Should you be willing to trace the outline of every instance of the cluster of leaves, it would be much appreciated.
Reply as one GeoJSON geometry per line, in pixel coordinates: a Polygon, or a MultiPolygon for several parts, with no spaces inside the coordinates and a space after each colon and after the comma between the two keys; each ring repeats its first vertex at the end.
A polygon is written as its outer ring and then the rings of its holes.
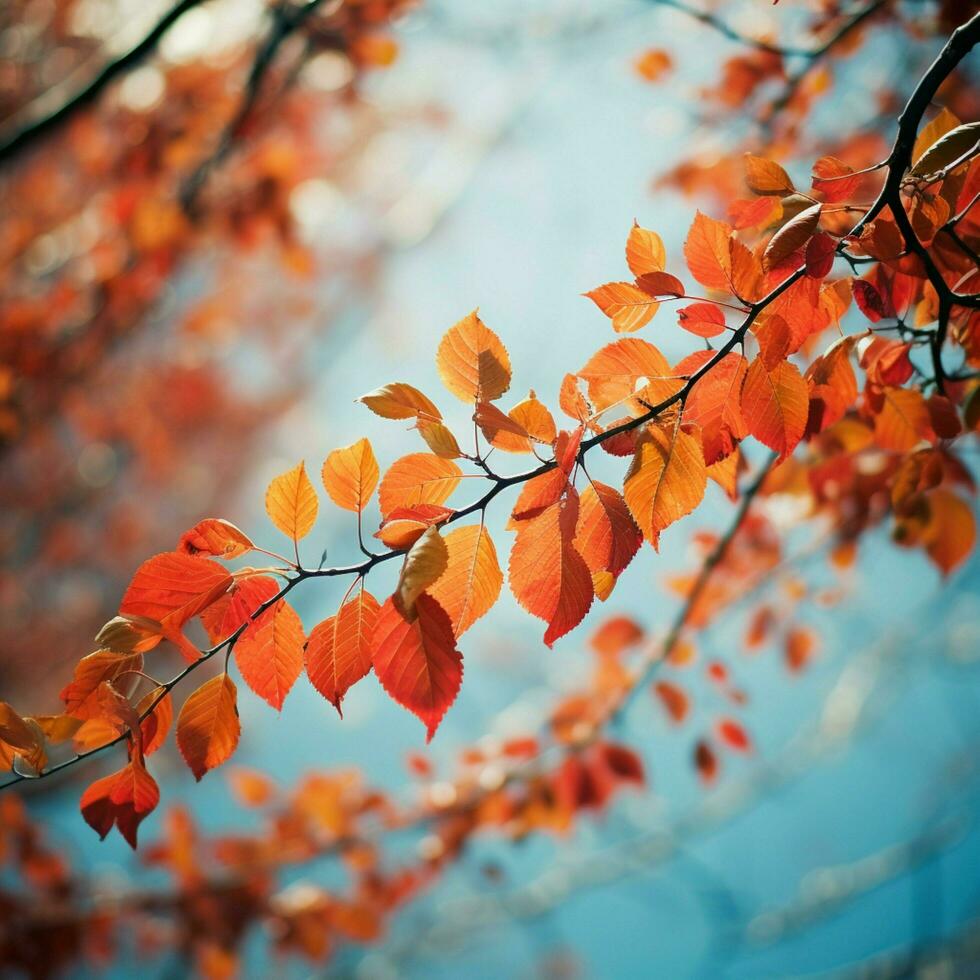
{"type": "MultiPolygon", "coordinates": [[[[521,488],[510,511],[509,588],[521,606],[544,623],[549,646],[579,625],[597,600],[606,600],[645,541],[657,549],[663,531],[698,508],[712,479],[738,503],[732,527],[720,537],[700,535],[703,564],[670,584],[683,600],[678,618],[664,640],[651,644],[634,622],[614,617],[594,637],[595,669],[586,686],[554,707],[544,733],[464,755],[462,776],[430,785],[424,806],[406,812],[348,778],[321,776],[280,800],[263,835],[218,846],[223,874],[202,885],[194,831],[179,816],[159,857],[179,878],[173,902],[184,947],[217,976],[250,921],[274,921],[282,947],[322,958],[332,941],[372,939],[386,916],[484,828],[518,837],[535,830],[567,831],[579,812],[603,808],[620,789],[646,781],[640,757],[610,734],[615,721],[660,666],[681,670],[694,660],[692,634],[775,573],[784,557],[776,525],[750,505],[757,496],[778,499],[829,530],[835,564],[846,568],[863,533],[887,520],[899,545],[920,548],[944,575],[962,563],[975,543],[974,484],[959,448],[980,426],[980,298],[977,129],[946,110],[921,123],[940,86],[980,37],[980,18],[955,34],[911,97],[886,160],[861,169],[826,154],[817,160],[805,191],[771,156],[743,160],[747,197],[730,203],[727,222],[697,213],[684,244],[685,271],[671,271],[660,236],[635,225],[625,251],[631,280],[604,284],[587,294],[618,334],[558,385],[557,414],[532,392],[506,410],[497,404],[512,387],[511,359],[499,337],[473,312],[447,331],[435,354],[443,384],[472,411],[474,446],[467,452],[430,397],[404,381],[385,385],[360,399],[377,416],[412,423],[428,450],[406,454],[382,471],[366,438],[329,454],[319,474],[330,501],[355,515],[362,560],[346,566],[306,566],[298,546],[315,528],[321,501],[303,462],[273,480],[265,498],[269,518],[293,545],[292,558],[258,547],[247,533],[220,519],[201,520],[168,551],[139,566],[113,619],[98,632],[96,651],[78,662],[58,715],[27,715],[0,704],[0,759],[16,781],[48,775],[115,744],[125,746],[127,765],[84,791],[81,814],[103,838],[115,826],[135,848],[138,827],[160,799],[145,759],[164,744],[176,713],[176,744],[197,779],[228,760],[239,742],[240,722],[230,658],[246,686],[278,710],[302,673],[340,713],[346,692],[372,672],[391,697],[418,716],[431,739],[462,685],[461,637],[499,598],[505,576],[483,512],[507,488],[521,488]],[[341,853],[357,873],[352,894],[275,892],[263,872],[324,853],[341,853]],[[381,872],[362,819],[386,829],[425,825],[421,866],[381,872]],[[337,611],[308,631],[286,596],[304,581],[338,577],[351,579],[337,611]],[[706,344],[673,365],[654,344],[633,335],[677,303],[677,327],[706,344]],[[584,465],[592,450],[622,461],[623,481],[614,486],[593,481],[584,465]],[[394,591],[381,602],[367,590],[366,578],[377,565],[397,558],[401,565],[394,591]],[[192,673],[223,655],[225,668],[189,694],[175,713],[170,693],[192,673]],[[186,666],[168,681],[156,677],[157,648],[166,643],[180,651],[186,666]],[[375,536],[385,551],[368,551],[362,537],[363,514],[376,494],[381,520],[375,536]],[[745,483],[743,449],[750,437],[770,451],[770,459],[745,483]],[[451,497],[468,477],[486,488],[473,502],[453,507],[451,497]],[[494,467],[505,454],[533,458],[530,469],[503,476],[494,467]],[[212,913],[200,915],[187,893],[206,896],[212,913]],[[256,553],[275,563],[261,568],[240,563],[256,553]]],[[[722,753],[750,752],[753,739],[734,714],[747,697],[729,664],[710,662],[704,676],[726,709],[714,712],[692,742],[692,763],[706,784],[717,778],[722,753]]],[[[750,649],[778,639],[789,670],[802,670],[817,650],[816,636],[798,625],[786,601],[754,609],[745,642],[750,649]]],[[[12,835],[22,872],[62,888],[61,870],[15,814],[12,835]]],[[[670,721],[692,717],[692,693],[676,677],[660,676],[650,688],[670,721]]],[[[254,777],[239,791],[265,803],[272,790],[254,777]]],[[[799,602],[807,588],[791,581],[786,599],[799,602]]],[[[425,756],[414,767],[430,776],[425,756]]]]}
{"type": "MultiPolygon", "coordinates": [[[[299,392],[302,349],[334,311],[312,303],[317,276],[369,276],[361,243],[333,241],[329,253],[305,239],[295,196],[309,180],[331,177],[342,191],[379,119],[355,98],[363,72],[391,61],[390,22],[407,4],[396,2],[318,4],[271,50],[278,15],[255,19],[255,35],[223,31],[219,52],[174,53],[164,36],[88,101],[84,80],[94,64],[109,70],[123,62],[114,28],[140,24],[93,23],[86,4],[71,0],[54,6],[11,3],[4,12],[0,39],[7,54],[0,89],[0,290],[0,456],[4,469],[0,500],[0,641],[5,653],[0,680],[12,696],[42,655],[53,675],[84,652],[76,638],[92,634],[139,559],[168,545],[172,532],[227,501],[240,472],[220,446],[254,444],[299,392]],[[243,383],[237,360],[255,349],[289,384],[243,383]],[[174,303],[174,282],[190,267],[202,278],[190,307],[174,303]],[[39,129],[38,113],[54,105],[64,109],[59,126],[39,129]],[[331,65],[339,86],[329,91],[315,83],[319,64],[331,65]],[[184,191],[199,172],[205,174],[191,208],[184,191]],[[273,263],[284,275],[255,276],[254,264],[273,263]],[[342,114],[348,126],[329,125],[342,114]]],[[[220,32],[226,13],[207,6],[196,14],[220,32]]]]}

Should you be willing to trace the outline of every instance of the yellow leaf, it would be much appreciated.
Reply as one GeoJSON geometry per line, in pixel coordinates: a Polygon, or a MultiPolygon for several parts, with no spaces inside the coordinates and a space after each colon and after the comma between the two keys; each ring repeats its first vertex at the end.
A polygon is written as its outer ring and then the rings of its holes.
{"type": "Polygon", "coordinates": [[[706,470],[700,438],[680,425],[662,427],[654,424],[646,427],[637,441],[636,453],[625,479],[623,494],[631,513],[647,540],[657,548],[661,531],[696,508],[703,498],[706,486],[706,470]]]}
{"type": "Polygon", "coordinates": [[[314,525],[318,511],[318,501],[314,488],[305,471],[305,464],[302,462],[294,468],[275,478],[268,487],[265,500],[267,513],[275,526],[285,534],[296,541],[306,536],[314,525]]]}
{"type": "Polygon", "coordinates": [[[436,406],[420,391],[409,384],[396,382],[377,389],[362,396],[358,399],[376,414],[386,419],[403,419],[415,417],[432,421],[441,420],[441,415],[436,406]]]}
{"type": "Polygon", "coordinates": [[[413,507],[418,504],[443,504],[456,488],[463,474],[459,467],[452,461],[443,459],[433,454],[417,453],[404,456],[394,462],[382,479],[379,491],[379,503],[382,514],[387,515],[399,507],[413,507]]]}
{"type": "Polygon", "coordinates": [[[448,563],[448,551],[446,545],[435,526],[430,526],[418,539],[407,554],[401,573],[396,593],[396,603],[405,617],[411,621],[414,617],[414,607],[419,595],[437,580],[446,570],[448,563]]]}
{"type": "Polygon", "coordinates": [[[379,468],[370,443],[366,438],[351,445],[331,452],[324,462],[321,475],[327,493],[338,506],[358,513],[363,510],[377,485],[379,477],[379,468]]]}
{"type": "Polygon", "coordinates": [[[447,569],[428,590],[448,614],[453,626],[454,635],[458,638],[492,607],[499,596],[503,579],[494,545],[486,529],[481,524],[453,529],[443,538],[448,554],[447,569]]]}
{"type": "Polygon", "coordinates": [[[493,401],[509,389],[511,378],[510,357],[497,335],[485,325],[474,311],[450,328],[443,337],[437,352],[436,362],[441,379],[449,391],[465,402],[493,401]]]}

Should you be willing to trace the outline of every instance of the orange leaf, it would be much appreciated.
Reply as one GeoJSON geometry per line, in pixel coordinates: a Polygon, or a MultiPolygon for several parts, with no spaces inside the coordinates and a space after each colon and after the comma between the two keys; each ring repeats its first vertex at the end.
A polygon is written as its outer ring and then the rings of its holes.
{"type": "Polygon", "coordinates": [[[654,684],[654,690],[671,720],[676,724],[682,724],[690,712],[690,700],[687,694],[676,684],[666,681],[660,681],[654,684]]]}
{"type": "Polygon", "coordinates": [[[593,480],[582,493],[574,543],[575,548],[583,558],[592,573],[606,571],[617,577],[627,567],[639,549],[642,542],[642,535],[635,523],[623,498],[616,489],[593,480]]]}
{"type": "Polygon", "coordinates": [[[380,604],[373,596],[362,588],[356,596],[343,604],[337,614],[314,627],[307,643],[305,658],[307,671],[311,684],[342,714],[342,701],[348,690],[370,671],[372,643],[380,604]]]}
{"type": "Polygon", "coordinates": [[[673,65],[673,61],[670,55],[666,50],[652,48],[647,50],[634,61],[634,69],[639,76],[649,82],[655,82],[660,79],[662,75],[671,69],[673,65]]]}
{"type": "MultiPolygon", "coordinates": [[[[733,352],[726,355],[693,385],[685,404],[683,417],[685,422],[696,423],[701,429],[703,449],[706,464],[711,465],[731,455],[740,440],[749,433],[740,406],[741,391],[748,365],[744,357],[733,352]]],[[[691,375],[716,355],[712,350],[692,354],[674,367],[678,374],[691,375]]]]}
{"type": "Polygon", "coordinates": [[[636,452],[624,483],[624,497],[634,518],[647,540],[657,547],[661,531],[675,521],[694,510],[703,498],[707,480],[705,462],[700,438],[680,425],[661,426],[652,424],[645,428],[638,440],[636,452]]]}
{"type": "Polygon", "coordinates": [[[416,453],[404,456],[394,462],[382,479],[379,491],[379,503],[382,514],[386,516],[398,508],[413,507],[419,504],[443,504],[457,487],[463,473],[453,461],[440,458],[434,454],[416,453]]]}
{"type": "Polygon", "coordinates": [[[378,483],[379,468],[370,443],[367,439],[362,439],[352,445],[332,451],[325,460],[321,473],[324,486],[329,496],[339,507],[356,512],[362,512],[378,483]]]}
{"type": "Polygon", "coordinates": [[[518,403],[507,413],[507,417],[520,429],[526,433],[523,437],[502,429],[492,435],[484,428],[485,434],[494,447],[509,452],[531,452],[531,441],[547,445],[553,444],[557,436],[556,424],[549,410],[538,400],[532,390],[528,398],[518,403]]]}
{"type": "Polygon", "coordinates": [[[411,622],[404,617],[392,597],[379,610],[373,636],[373,666],[380,682],[389,695],[421,719],[427,730],[427,741],[430,741],[449,707],[455,699],[461,686],[463,673],[462,658],[456,646],[449,617],[436,600],[423,592],[415,603],[416,618],[411,622]]]}
{"type": "Polygon", "coordinates": [[[137,832],[140,824],[156,807],[160,799],[159,789],[155,781],[145,768],[140,758],[136,757],[120,771],[96,781],[85,790],[80,801],[81,813],[88,824],[104,839],[115,824],[134,851],[137,845],[137,832]]]}
{"type": "Polygon", "coordinates": [[[625,282],[611,282],[600,286],[584,294],[611,320],[613,329],[618,333],[629,333],[634,332],[649,323],[659,308],[659,302],[653,300],[649,294],[636,286],[625,282]]]}
{"type": "Polygon", "coordinates": [[[492,401],[500,397],[510,387],[511,369],[509,355],[497,335],[486,327],[474,311],[461,320],[445,333],[437,351],[436,362],[441,379],[449,391],[465,402],[492,401]]]}
{"type": "Polygon", "coordinates": [[[406,555],[394,596],[394,600],[399,609],[408,620],[415,620],[415,603],[421,593],[436,581],[445,571],[448,565],[448,550],[445,543],[436,527],[430,527],[423,534],[406,555]]]}
{"type": "Polygon", "coordinates": [[[65,713],[74,718],[84,720],[98,717],[101,713],[99,704],[98,691],[103,682],[143,669],[143,656],[138,653],[121,655],[107,651],[98,651],[81,659],[75,668],[74,679],[61,691],[60,696],[65,705],[65,713]]]}
{"type": "Polygon", "coordinates": [[[613,616],[602,623],[589,640],[593,649],[600,654],[617,655],[627,648],[641,641],[645,635],[642,628],[633,620],[625,616],[613,616]]]}
{"type": "Polygon", "coordinates": [[[795,189],[792,181],[784,169],[777,163],[771,160],[746,153],[744,159],[747,185],[752,192],[761,195],[777,195],[781,197],[794,193],[795,189]]]}
{"type": "Polygon", "coordinates": [[[929,429],[929,417],[928,408],[922,393],[915,389],[886,387],[881,390],[880,407],[874,417],[875,437],[880,448],[900,452],[908,451],[922,441],[929,429]]]}
{"type": "Polygon", "coordinates": [[[250,621],[261,606],[275,597],[280,590],[278,583],[270,576],[251,575],[235,579],[232,589],[202,613],[201,620],[212,643],[216,644],[231,637],[238,629],[250,621]]]}
{"type": "Polygon", "coordinates": [[[714,220],[698,211],[691,227],[684,245],[684,254],[691,272],[697,281],[708,288],[728,291],[732,290],[732,268],[730,243],[732,230],[730,226],[725,223],[714,220]]]}
{"type": "Polygon", "coordinates": [[[381,527],[374,535],[388,547],[394,550],[403,550],[411,547],[428,528],[442,524],[455,512],[451,509],[440,505],[420,504],[410,508],[397,508],[388,515],[381,527]]]}
{"type": "Polygon", "coordinates": [[[549,646],[580,623],[590,608],[594,597],[592,578],[587,565],[573,545],[579,507],[577,495],[571,487],[565,498],[549,506],[536,516],[520,522],[510,558],[509,579],[512,592],[522,607],[548,624],[543,641],[549,646]]]}
{"type": "Polygon", "coordinates": [[[697,336],[708,338],[724,333],[726,328],[726,320],[720,309],[712,303],[699,302],[678,309],[678,322],[682,328],[697,336]]]}
{"type": "Polygon", "coordinates": [[[433,453],[442,458],[449,459],[459,458],[463,455],[456,439],[451,430],[441,422],[436,422],[419,419],[416,427],[422,437],[433,453]]]}
{"type": "Polygon", "coordinates": [[[136,708],[137,714],[141,716],[157,701],[152,711],[141,723],[142,750],[146,757],[158,750],[164,743],[173,721],[173,703],[169,693],[160,698],[161,688],[158,687],[147,694],[141,699],[136,708]]]}
{"type": "Polygon", "coordinates": [[[169,552],[154,556],[140,566],[123,596],[119,611],[123,615],[143,617],[177,629],[218,599],[232,583],[232,577],[226,569],[212,560],[177,552],[169,552]]]}
{"type": "Polygon", "coordinates": [[[226,559],[238,557],[248,552],[254,547],[250,539],[234,525],[221,519],[206,519],[198,523],[181,537],[177,550],[190,555],[207,554],[226,559]]]}
{"type": "Polygon", "coordinates": [[[301,620],[293,608],[284,600],[280,600],[256,619],[236,641],[234,649],[235,660],[243,679],[253,691],[277,710],[281,710],[284,699],[302,671],[305,637],[301,620]]]}
{"type": "Polygon", "coordinates": [[[853,169],[842,161],[832,156],[826,156],[817,160],[812,167],[812,184],[813,190],[822,193],[826,203],[838,203],[846,200],[852,196],[860,182],[861,176],[853,174],[853,169]]]}
{"type": "Polygon", "coordinates": [[[437,421],[441,420],[441,414],[432,401],[420,391],[409,384],[396,382],[377,389],[362,396],[358,399],[377,415],[389,419],[399,419],[416,418],[424,420],[437,421]]]}
{"type": "Polygon", "coordinates": [[[528,480],[523,486],[511,515],[511,519],[508,523],[508,530],[516,530],[520,522],[539,515],[544,510],[557,502],[564,492],[568,482],[567,474],[558,467],[528,480]]]}
{"type": "Polygon", "coordinates": [[[492,608],[499,596],[503,578],[494,545],[485,527],[481,524],[457,528],[446,534],[444,540],[448,553],[447,569],[427,591],[438,602],[450,618],[455,636],[459,637],[492,608]]]}
{"type": "Polygon", "coordinates": [[[286,535],[296,541],[306,536],[314,525],[318,511],[318,502],[315,490],[305,471],[305,463],[301,463],[275,478],[270,484],[266,492],[265,503],[267,513],[274,525],[286,535]]]}
{"type": "Polygon", "coordinates": [[[929,521],[924,534],[927,554],[944,575],[948,575],[965,560],[973,549],[976,538],[976,519],[971,507],[958,496],[946,488],[940,487],[931,491],[927,496],[929,507],[929,521]]]}
{"type": "Polygon", "coordinates": [[[791,454],[802,437],[806,426],[809,406],[808,387],[796,367],[785,360],[769,371],[761,356],[756,358],[748,369],[742,391],[741,406],[750,433],[784,459],[791,454]]]}
{"type": "MultiPolygon", "coordinates": [[[[589,397],[598,413],[627,399],[637,391],[637,385],[640,380],[649,381],[674,376],[667,360],[655,346],[639,338],[624,338],[607,345],[595,353],[578,373],[579,377],[587,382],[589,397]]],[[[678,389],[682,383],[677,382],[678,389]]]]}
{"type": "Polygon", "coordinates": [[[182,708],[177,719],[176,740],[180,753],[198,781],[209,771],[224,763],[235,752],[240,736],[240,726],[236,704],[237,698],[236,686],[227,673],[222,673],[206,682],[189,696],[182,708]]]}
{"type": "Polygon", "coordinates": [[[635,221],[628,237],[626,245],[626,259],[628,267],[634,276],[640,276],[663,269],[666,263],[666,255],[664,245],[660,236],[656,233],[640,226],[635,221]]]}

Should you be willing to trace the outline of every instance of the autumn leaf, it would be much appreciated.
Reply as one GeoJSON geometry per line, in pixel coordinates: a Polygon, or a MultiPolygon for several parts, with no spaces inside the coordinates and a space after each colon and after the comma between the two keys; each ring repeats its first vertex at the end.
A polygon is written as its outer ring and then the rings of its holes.
{"type": "Polygon", "coordinates": [[[284,699],[302,671],[305,636],[301,620],[293,608],[284,600],[280,600],[266,610],[241,634],[234,646],[235,661],[243,679],[253,691],[277,710],[281,710],[284,699]]]}
{"type": "Polygon", "coordinates": [[[728,291],[732,291],[732,267],[730,242],[732,231],[730,226],[722,222],[712,219],[698,211],[691,227],[684,245],[684,253],[690,271],[696,280],[707,288],[728,291]]]}
{"type": "Polygon", "coordinates": [[[216,644],[229,638],[237,632],[239,628],[249,623],[262,605],[271,602],[281,592],[277,581],[269,576],[252,574],[236,578],[233,587],[201,614],[201,620],[212,644],[216,644]]]}
{"type": "Polygon", "coordinates": [[[654,423],[646,427],[637,443],[636,453],[624,482],[624,499],[645,538],[657,548],[661,531],[696,508],[704,496],[707,478],[703,452],[700,437],[683,425],[660,426],[654,423]]]}
{"type": "Polygon", "coordinates": [[[499,418],[493,414],[490,420],[482,414],[484,407],[494,409],[489,403],[481,403],[477,409],[477,421],[488,440],[496,448],[507,452],[528,453],[532,451],[532,441],[546,446],[553,444],[557,436],[557,429],[554,418],[546,406],[531,391],[528,398],[516,404],[506,415],[513,426],[504,426],[499,418]]]}
{"type": "Polygon", "coordinates": [[[419,504],[410,508],[398,508],[388,514],[380,529],[374,536],[392,550],[403,550],[411,547],[429,527],[437,526],[447,521],[455,511],[440,505],[426,504],[419,504]]]}
{"type": "Polygon", "coordinates": [[[976,518],[972,508],[956,494],[944,487],[939,487],[928,493],[929,520],[924,533],[927,554],[944,575],[948,575],[966,559],[972,551],[976,540],[976,518]]]}
{"type": "Polygon", "coordinates": [[[838,203],[848,200],[855,192],[860,182],[860,175],[854,175],[854,170],[842,161],[832,156],[826,156],[817,160],[812,167],[812,189],[822,194],[826,203],[838,203]]]}
{"type": "Polygon", "coordinates": [[[450,429],[441,422],[428,421],[420,418],[417,423],[416,427],[423,439],[434,454],[442,458],[449,459],[460,458],[463,454],[454,435],[450,429]]]}
{"type": "Polygon", "coordinates": [[[442,416],[432,401],[415,387],[405,383],[391,383],[362,396],[357,400],[364,404],[374,413],[384,418],[394,420],[412,418],[435,421],[441,420],[442,416]]]}
{"type": "Polygon", "coordinates": [[[97,781],[89,786],[82,795],[80,802],[81,813],[88,824],[104,839],[115,825],[134,851],[137,846],[137,834],[140,823],[158,806],[160,796],[157,784],[146,770],[141,758],[137,757],[121,770],[97,781]]]}
{"type": "Polygon", "coordinates": [[[80,720],[98,717],[101,712],[98,695],[99,689],[104,682],[127,676],[132,676],[144,666],[142,654],[118,654],[108,651],[98,651],[81,659],[75,668],[74,679],[61,690],[60,697],[65,705],[65,714],[80,720]]]}
{"type": "Polygon", "coordinates": [[[499,596],[503,579],[494,545],[485,527],[481,524],[456,528],[443,537],[448,556],[446,570],[427,590],[449,616],[455,637],[459,637],[492,608],[499,596]]]}
{"type": "Polygon", "coordinates": [[[604,571],[618,577],[629,564],[639,549],[642,542],[642,535],[635,523],[621,494],[615,489],[597,481],[591,481],[581,494],[574,546],[592,573],[604,571]]]}
{"type": "Polygon", "coordinates": [[[877,444],[883,449],[898,452],[905,452],[913,448],[924,439],[929,429],[929,417],[927,405],[921,393],[917,390],[893,387],[884,387],[880,394],[880,405],[874,417],[874,428],[877,444]]]}
{"type": "Polygon", "coordinates": [[[379,468],[370,443],[367,439],[362,439],[352,445],[332,451],[325,460],[321,473],[324,486],[329,496],[339,507],[359,513],[363,510],[378,484],[379,468]]]}
{"type": "Polygon", "coordinates": [[[519,524],[509,563],[509,581],[512,592],[522,608],[549,624],[543,639],[549,647],[581,622],[590,608],[595,595],[589,568],[573,544],[579,509],[577,493],[571,487],[564,498],[519,524]]]}
{"type": "Polygon", "coordinates": [[[224,763],[235,752],[240,736],[240,724],[238,719],[236,686],[227,673],[222,673],[206,682],[187,698],[177,718],[176,739],[180,753],[198,781],[209,771],[224,763]]]}
{"type": "Polygon", "coordinates": [[[780,461],[791,454],[802,437],[806,427],[809,407],[808,387],[797,368],[788,361],[781,361],[772,370],[768,370],[762,357],[757,357],[749,367],[742,390],[741,407],[749,431],[755,438],[778,454],[780,461]]]}
{"type": "Polygon", "coordinates": [[[670,720],[675,724],[682,724],[690,712],[690,700],[687,694],[677,685],[668,681],[657,681],[653,687],[653,691],[663,706],[670,720]]]}
{"type": "Polygon", "coordinates": [[[683,284],[677,277],[662,271],[656,271],[637,277],[636,284],[641,290],[651,296],[683,297],[685,293],[685,288],[683,284]]]}
{"type": "Polygon", "coordinates": [[[407,554],[400,574],[398,584],[393,598],[403,616],[410,621],[414,620],[416,601],[423,591],[435,582],[447,569],[449,557],[447,547],[436,527],[430,527],[418,539],[407,554]]]}
{"type": "Polygon", "coordinates": [[[181,537],[177,550],[190,555],[206,554],[225,559],[230,559],[241,556],[251,550],[254,546],[249,538],[234,525],[221,519],[206,519],[198,523],[181,537]]]}
{"type": "Polygon", "coordinates": [[[744,159],[747,185],[753,193],[763,195],[776,195],[783,196],[794,193],[795,189],[792,181],[787,173],[779,164],[772,160],[746,153],[744,159]]]}
{"type": "Polygon", "coordinates": [[[684,329],[697,336],[708,338],[723,334],[726,329],[726,320],[720,309],[712,303],[698,302],[678,309],[678,323],[684,329]]]}
{"type": "Polygon", "coordinates": [[[733,718],[720,718],[715,725],[715,732],[720,742],[730,749],[742,753],[752,752],[752,743],[742,724],[733,718]]]}
{"type": "Polygon", "coordinates": [[[433,454],[416,453],[404,456],[394,462],[382,479],[379,491],[379,503],[382,514],[386,516],[398,508],[413,507],[420,504],[442,505],[457,487],[463,473],[453,461],[443,459],[433,454]]]}
{"type": "Polygon", "coordinates": [[[673,67],[673,60],[667,50],[656,48],[652,48],[647,50],[634,61],[634,68],[637,74],[647,82],[656,82],[673,67]]]}
{"type": "Polygon", "coordinates": [[[178,630],[189,620],[200,613],[224,594],[232,582],[232,576],[225,568],[211,560],[179,552],[167,552],[150,558],[140,566],[123,596],[119,611],[124,616],[141,617],[178,630]]]}
{"type": "Polygon", "coordinates": [[[494,401],[509,389],[511,378],[511,368],[509,356],[498,336],[483,323],[474,310],[446,332],[437,351],[436,362],[441,379],[449,391],[465,402],[494,401]]]}
{"type": "Polygon", "coordinates": [[[773,236],[767,245],[763,255],[764,268],[770,270],[805,245],[815,232],[819,223],[822,205],[818,203],[805,209],[783,225],[773,236]]]}
{"type": "Polygon", "coordinates": [[[371,670],[373,636],[380,606],[372,594],[361,588],[356,596],[343,603],[336,615],[319,624],[311,631],[305,654],[306,669],[311,683],[342,715],[342,701],[349,689],[371,670]]]}
{"type": "Polygon", "coordinates": [[[382,686],[392,698],[415,714],[426,725],[427,741],[431,740],[446,712],[455,699],[461,686],[463,671],[462,658],[456,646],[451,623],[447,614],[435,599],[423,592],[415,602],[416,618],[410,621],[403,615],[393,597],[388,599],[378,613],[373,636],[373,667],[382,686]]]}
{"type": "Polygon", "coordinates": [[[274,525],[286,535],[297,542],[308,534],[314,525],[318,511],[318,502],[315,490],[305,471],[305,464],[302,462],[294,468],[276,477],[270,484],[266,492],[265,503],[267,513],[274,525]]]}
{"type": "Polygon", "coordinates": [[[611,321],[613,329],[618,333],[629,333],[638,330],[649,323],[659,308],[659,302],[653,300],[649,294],[637,286],[624,282],[609,282],[583,294],[593,301],[596,305],[611,321]]]}
{"type": "MultiPolygon", "coordinates": [[[[594,354],[577,375],[586,382],[590,399],[598,413],[614,405],[625,401],[637,392],[639,382],[674,377],[668,361],[654,345],[638,338],[624,338],[607,345],[594,354]]],[[[682,387],[679,381],[674,386],[669,383],[667,387],[682,387]]]]}
{"type": "Polygon", "coordinates": [[[626,259],[628,267],[633,275],[637,277],[664,269],[666,262],[666,253],[662,239],[657,233],[642,227],[635,222],[629,233],[626,245],[626,259]]]}
{"type": "MultiPolygon", "coordinates": [[[[700,426],[705,463],[711,465],[729,456],[749,432],[740,405],[741,390],[746,375],[747,363],[742,355],[731,352],[724,356],[694,384],[685,402],[683,420],[700,426]]],[[[690,355],[674,367],[678,374],[693,375],[716,356],[715,352],[705,351],[690,355]]]]}

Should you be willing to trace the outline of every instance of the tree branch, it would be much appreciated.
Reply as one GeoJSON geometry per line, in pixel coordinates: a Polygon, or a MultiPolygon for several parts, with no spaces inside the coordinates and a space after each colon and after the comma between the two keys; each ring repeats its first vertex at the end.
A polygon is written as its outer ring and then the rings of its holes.
{"type": "Polygon", "coordinates": [[[58,107],[28,123],[22,128],[8,135],[0,135],[0,163],[7,161],[37,141],[78,110],[95,101],[105,88],[116,78],[134,67],[155,50],[160,40],[186,12],[200,5],[205,0],[179,0],[138,43],[123,54],[106,64],[90,82],[58,107]]]}

